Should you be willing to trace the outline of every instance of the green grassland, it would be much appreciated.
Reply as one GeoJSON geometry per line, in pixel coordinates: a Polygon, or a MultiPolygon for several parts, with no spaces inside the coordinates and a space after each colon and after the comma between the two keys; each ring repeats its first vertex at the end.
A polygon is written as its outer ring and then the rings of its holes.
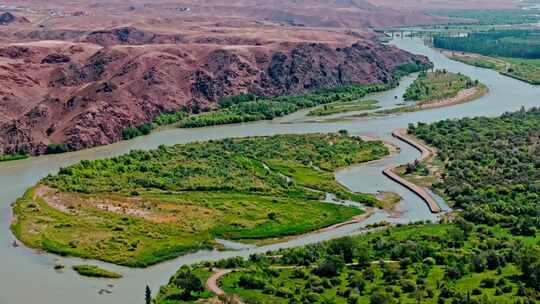
{"type": "Polygon", "coordinates": [[[471,88],[479,84],[467,76],[457,73],[451,73],[444,70],[437,70],[433,72],[422,72],[419,76],[407,89],[403,96],[406,101],[415,101],[421,104],[429,103],[448,98],[454,97],[462,90],[471,88]]]}
{"type": "Polygon", "coordinates": [[[76,272],[83,276],[91,277],[104,278],[112,278],[114,279],[123,277],[120,274],[97,267],[99,266],[89,265],[76,265],[72,267],[76,272]]]}
{"type": "Polygon", "coordinates": [[[364,212],[359,209],[321,202],[328,192],[342,199],[352,200],[374,206],[382,206],[374,195],[351,192],[336,181],[333,172],[339,168],[380,158],[388,154],[388,149],[379,141],[365,141],[342,132],[338,134],[283,135],[202,142],[161,148],[151,151],[133,151],[125,155],[108,159],[82,162],[60,170],[58,174],[48,176],[15,202],[13,209],[17,219],[12,226],[13,233],[27,245],[54,253],[96,259],[129,266],[143,267],[199,249],[215,247],[214,237],[237,240],[255,240],[300,234],[345,221],[364,212]]]}
{"type": "Polygon", "coordinates": [[[356,111],[360,111],[371,110],[381,107],[377,105],[378,101],[374,100],[358,100],[360,101],[342,102],[336,102],[324,105],[316,108],[312,110],[307,114],[310,116],[326,116],[336,114],[356,111]]]}

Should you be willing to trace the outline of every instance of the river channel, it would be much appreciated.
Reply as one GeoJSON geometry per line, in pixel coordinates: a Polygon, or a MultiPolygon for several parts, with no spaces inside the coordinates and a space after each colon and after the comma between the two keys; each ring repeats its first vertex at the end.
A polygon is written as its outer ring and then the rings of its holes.
{"type": "MultiPolygon", "coordinates": [[[[426,46],[419,39],[397,38],[390,42],[401,48],[411,52],[428,56],[435,66],[453,72],[460,72],[480,81],[489,87],[489,93],[477,101],[447,107],[386,117],[360,118],[314,122],[307,120],[304,111],[273,121],[195,129],[166,129],[147,136],[98,148],[59,155],[45,156],[19,161],[0,163],[0,304],[25,304],[36,303],[51,304],[144,303],[144,288],[148,284],[154,292],[183,264],[206,260],[213,260],[237,255],[246,256],[252,253],[303,245],[336,237],[358,233],[363,226],[383,220],[394,222],[405,222],[421,220],[437,220],[436,216],[430,213],[424,202],[417,196],[382,175],[381,170],[388,165],[405,163],[418,157],[419,152],[413,148],[392,138],[390,133],[393,129],[407,127],[408,123],[437,121],[442,119],[478,116],[493,116],[525,107],[540,106],[540,88],[501,75],[494,71],[470,66],[449,60],[445,56],[426,46]],[[347,225],[331,231],[308,234],[283,243],[254,248],[249,247],[234,251],[204,251],[188,255],[144,269],[132,269],[95,261],[85,261],[36,252],[23,246],[15,248],[10,245],[14,239],[9,229],[12,216],[10,204],[29,187],[48,174],[57,172],[60,167],[69,165],[84,159],[95,159],[119,155],[134,149],[151,149],[163,144],[167,145],[222,138],[292,133],[334,132],[345,128],[350,134],[374,137],[390,141],[402,148],[400,153],[375,163],[348,168],[337,173],[337,179],[352,190],[362,192],[392,191],[400,194],[403,198],[398,207],[398,214],[391,215],[378,211],[362,224],[347,225]],[[122,273],[124,277],[118,281],[79,277],[69,266],[79,263],[89,263],[122,273]],[[64,270],[58,272],[53,269],[55,264],[67,265],[64,270]]],[[[406,87],[413,80],[412,76],[403,80],[398,88],[369,97],[378,100],[385,108],[401,102],[400,98],[406,87]]]]}

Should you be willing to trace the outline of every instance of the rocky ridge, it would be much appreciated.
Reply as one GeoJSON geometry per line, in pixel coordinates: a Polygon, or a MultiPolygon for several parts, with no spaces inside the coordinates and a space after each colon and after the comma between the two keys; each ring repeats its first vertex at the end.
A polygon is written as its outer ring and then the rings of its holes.
{"type": "Polygon", "coordinates": [[[267,96],[299,93],[350,84],[384,83],[390,81],[396,67],[404,63],[428,60],[365,37],[354,44],[337,46],[329,43],[283,42],[251,43],[244,41],[238,46],[200,43],[171,43],[171,36],[160,35],[130,27],[90,33],[81,41],[43,41],[4,45],[0,46],[0,152],[7,154],[23,151],[35,155],[45,153],[49,144],[65,144],[73,150],[108,144],[122,139],[122,130],[129,126],[136,126],[149,121],[162,112],[174,111],[184,107],[196,110],[213,108],[221,97],[243,93],[250,93],[267,96]]]}

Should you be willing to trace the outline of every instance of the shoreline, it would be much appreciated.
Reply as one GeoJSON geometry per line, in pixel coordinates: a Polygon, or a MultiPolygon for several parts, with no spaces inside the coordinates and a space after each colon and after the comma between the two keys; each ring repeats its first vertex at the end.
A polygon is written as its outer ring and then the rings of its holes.
{"type": "MultiPolygon", "coordinates": [[[[392,209],[372,207],[366,206],[362,209],[365,213],[355,216],[348,220],[343,222],[334,224],[311,231],[296,235],[292,235],[265,239],[246,243],[241,240],[238,242],[245,244],[253,244],[258,247],[262,246],[275,244],[292,240],[303,237],[320,233],[331,232],[342,227],[355,224],[360,224],[366,221],[374,214],[376,210],[381,210],[388,213],[389,217],[396,213],[394,204],[392,209]]],[[[383,141],[383,143],[389,150],[389,154],[381,158],[365,162],[357,165],[358,166],[364,166],[383,161],[400,153],[400,147],[388,141],[383,141]]],[[[367,141],[372,140],[378,140],[372,137],[363,136],[362,139],[367,141]]],[[[347,187],[338,181],[342,186],[347,187]]],[[[372,195],[377,196],[377,193],[372,195]]]]}
{"type": "MultiPolygon", "coordinates": [[[[324,233],[331,233],[343,227],[356,224],[361,224],[370,218],[379,210],[387,212],[390,217],[394,211],[395,204],[391,208],[384,208],[384,201],[379,198],[377,193],[365,193],[375,196],[381,203],[381,207],[371,206],[363,204],[361,209],[364,213],[354,216],[344,221],[317,228],[313,230],[294,235],[279,236],[247,242],[244,240],[238,240],[239,244],[254,245],[257,247],[276,244],[302,238],[308,236],[324,233]]],[[[42,199],[44,203],[58,212],[69,213],[68,208],[59,203],[58,199],[55,194],[52,199],[45,199],[47,193],[56,191],[54,189],[39,183],[25,191],[33,190],[31,200],[42,199]]],[[[358,136],[365,141],[381,141],[388,150],[389,153],[381,158],[338,169],[339,170],[354,166],[363,166],[383,161],[400,153],[399,146],[391,142],[368,136],[358,136]]],[[[13,213],[10,223],[10,230],[14,236],[14,240],[29,249],[40,252],[56,255],[56,253],[47,250],[40,246],[35,246],[23,238],[14,228],[18,222],[18,217],[16,213],[13,213]]],[[[126,267],[132,269],[145,269],[189,254],[201,250],[200,248],[193,251],[188,251],[183,254],[168,260],[161,261],[157,263],[140,267],[121,264],[95,258],[87,258],[77,255],[68,255],[69,257],[78,258],[83,258],[89,261],[93,261],[126,267]]],[[[117,210],[112,213],[128,215],[138,215],[127,211],[121,212],[117,210]]],[[[348,189],[347,187],[336,180],[339,184],[348,189]]],[[[361,227],[360,230],[364,230],[367,227],[361,227]]],[[[215,247],[216,251],[221,249],[219,247],[215,247]]]]}
{"type": "MultiPolygon", "coordinates": [[[[391,165],[383,170],[383,174],[389,178],[405,187],[414,193],[418,196],[425,202],[432,213],[438,213],[442,212],[440,207],[435,200],[426,190],[421,187],[398,176],[394,171],[400,165],[391,165]]],[[[406,129],[398,129],[393,131],[392,132],[392,136],[412,146],[421,152],[421,156],[416,160],[422,161],[430,157],[436,153],[426,146],[413,140],[413,139],[407,136],[406,129]]]]}
{"type": "Polygon", "coordinates": [[[484,85],[480,84],[472,88],[462,90],[458,92],[456,96],[434,101],[421,104],[418,105],[419,110],[423,110],[432,109],[450,106],[468,102],[478,99],[488,93],[489,91],[488,87],[484,85]]]}
{"type": "Polygon", "coordinates": [[[432,48],[444,55],[451,60],[479,68],[488,69],[495,71],[504,76],[508,77],[527,83],[531,85],[539,85],[540,82],[526,79],[526,78],[510,73],[509,71],[512,67],[513,64],[500,58],[488,56],[476,53],[453,51],[444,49],[432,48]],[[468,62],[456,59],[457,58],[468,58],[466,57],[482,60],[488,61],[501,66],[489,67],[485,67],[472,64],[468,63],[468,62]]]}

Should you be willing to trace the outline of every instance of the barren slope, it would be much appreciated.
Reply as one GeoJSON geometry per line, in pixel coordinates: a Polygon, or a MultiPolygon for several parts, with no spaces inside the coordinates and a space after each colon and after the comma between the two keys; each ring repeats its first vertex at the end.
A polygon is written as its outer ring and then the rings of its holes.
{"type": "Polygon", "coordinates": [[[16,21],[0,27],[0,153],[28,152],[34,154],[43,154],[50,143],[66,143],[73,150],[120,141],[123,128],[147,122],[160,113],[185,108],[213,108],[217,100],[224,96],[248,92],[263,95],[291,94],[355,83],[378,83],[388,81],[397,65],[424,59],[376,42],[367,26],[406,24],[432,18],[416,12],[409,14],[371,4],[363,0],[304,0],[300,1],[280,0],[264,1],[260,0],[148,1],[85,1],[81,2],[18,0],[5,2],[16,21]]]}
{"type": "Polygon", "coordinates": [[[265,42],[252,44],[226,45],[207,43],[151,44],[138,44],[140,38],[147,43],[145,36],[136,35],[134,39],[128,35],[125,43],[113,44],[105,42],[106,48],[92,43],[47,41],[0,45],[0,93],[2,100],[0,107],[0,146],[5,154],[23,150],[35,154],[44,153],[49,143],[67,143],[73,150],[120,141],[123,128],[149,121],[161,112],[176,110],[183,106],[198,108],[211,108],[221,96],[248,92],[263,95],[290,94],[354,83],[377,83],[390,81],[395,66],[420,59],[410,54],[365,38],[354,44],[348,43],[339,48],[335,43],[281,42],[265,42]]]}

